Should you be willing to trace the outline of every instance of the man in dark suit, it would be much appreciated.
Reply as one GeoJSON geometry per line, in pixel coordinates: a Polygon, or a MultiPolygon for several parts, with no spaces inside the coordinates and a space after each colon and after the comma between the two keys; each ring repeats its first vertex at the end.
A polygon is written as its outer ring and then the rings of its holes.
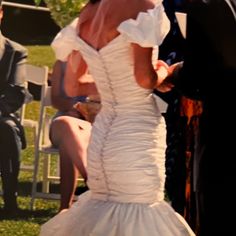
{"type": "MultiPolygon", "coordinates": [[[[17,188],[21,149],[25,148],[26,144],[25,145],[24,131],[15,113],[24,103],[27,93],[24,87],[25,71],[25,64],[27,56],[27,52],[24,47],[4,37],[0,32],[0,171],[2,180],[2,184],[4,204],[4,208],[5,212],[11,214],[16,212],[17,208],[17,188]]],[[[0,23],[3,16],[3,12],[0,0],[0,23]]]]}
{"type": "Polygon", "coordinates": [[[199,99],[203,101],[203,112],[200,122],[200,131],[194,170],[195,187],[197,202],[199,222],[199,236],[221,236],[225,235],[230,236],[235,235],[235,218],[230,215],[236,211],[234,195],[236,162],[235,138],[236,130],[235,104],[236,84],[236,15],[235,10],[236,4],[236,0],[192,0],[187,11],[187,36],[186,38],[187,48],[183,64],[175,67],[173,74],[166,80],[166,84],[170,81],[175,84],[175,88],[180,90],[183,94],[195,99],[199,99]]]}

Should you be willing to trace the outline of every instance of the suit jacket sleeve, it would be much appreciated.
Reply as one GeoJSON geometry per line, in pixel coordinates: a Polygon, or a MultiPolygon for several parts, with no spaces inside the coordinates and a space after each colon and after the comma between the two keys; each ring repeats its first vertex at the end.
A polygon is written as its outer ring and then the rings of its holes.
{"type": "Polygon", "coordinates": [[[182,66],[175,71],[174,75],[174,79],[176,87],[183,94],[191,98],[197,99],[201,99],[204,97],[205,91],[209,92],[211,88],[210,84],[211,84],[210,80],[214,77],[212,73],[214,73],[214,65],[218,64],[212,61],[217,59],[215,47],[212,43],[211,37],[211,25],[212,19],[215,19],[214,13],[210,7],[209,9],[209,5],[201,1],[191,3],[187,13],[187,29],[186,46],[184,56],[184,61],[182,66]]]}
{"type": "Polygon", "coordinates": [[[10,64],[9,65],[9,69],[5,79],[6,82],[4,87],[2,89],[1,87],[0,98],[0,113],[4,115],[8,115],[8,114],[16,112],[23,104],[25,100],[26,93],[27,93],[24,87],[25,75],[25,65],[27,56],[27,52],[26,49],[19,45],[15,45],[13,44],[12,50],[8,50],[7,53],[12,53],[10,62],[5,62],[10,64]]]}
{"type": "Polygon", "coordinates": [[[180,90],[185,96],[196,99],[204,99],[204,97],[212,88],[212,84],[216,84],[215,78],[217,77],[217,65],[221,63],[219,57],[217,46],[217,41],[215,38],[219,37],[216,27],[219,27],[217,16],[219,19],[217,7],[217,4],[214,4],[214,1],[194,1],[189,4],[187,12],[187,27],[186,46],[184,54],[184,62],[182,66],[175,74],[176,80],[175,79],[176,88],[180,90]]]}
{"type": "Polygon", "coordinates": [[[186,49],[183,66],[175,71],[173,78],[172,78],[176,86],[181,92],[183,94],[191,98],[200,99],[205,101],[214,100],[221,92],[222,97],[227,102],[230,98],[230,94],[234,94],[236,84],[235,80],[236,70],[236,62],[235,58],[236,52],[236,23],[232,11],[224,0],[194,0],[188,5],[190,6],[187,12],[187,26],[186,49]],[[227,91],[222,90],[222,84],[227,85],[227,91]]]}

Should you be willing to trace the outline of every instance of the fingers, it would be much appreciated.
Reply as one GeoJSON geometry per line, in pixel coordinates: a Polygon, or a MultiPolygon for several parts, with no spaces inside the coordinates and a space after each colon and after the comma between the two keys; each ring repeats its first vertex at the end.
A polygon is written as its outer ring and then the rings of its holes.
{"type": "Polygon", "coordinates": [[[172,64],[170,67],[165,61],[159,60],[157,62],[157,72],[158,76],[157,85],[156,89],[159,91],[164,93],[167,92],[171,91],[173,89],[174,85],[171,80],[171,77],[168,76],[171,75],[175,69],[179,64],[179,63],[172,64]]]}
{"type": "Polygon", "coordinates": [[[164,93],[171,91],[173,89],[174,85],[170,83],[166,83],[165,82],[161,83],[159,86],[158,85],[156,89],[161,92],[164,93]]]}
{"type": "Polygon", "coordinates": [[[169,65],[167,63],[162,60],[158,60],[156,66],[158,70],[160,67],[163,67],[167,69],[168,71],[169,65]]]}
{"type": "Polygon", "coordinates": [[[169,74],[172,74],[175,69],[180,63],[179,62],[174,64],[172,64],[171,67],[170,65],[168,70],[169,74]]]}
{"type": "Polygon", "coordinates": [[[159,69],[157,71],[159,83],[161,83],[168,75],[168,70],[164,67],[163,66],[159,67],[159,69]]]}

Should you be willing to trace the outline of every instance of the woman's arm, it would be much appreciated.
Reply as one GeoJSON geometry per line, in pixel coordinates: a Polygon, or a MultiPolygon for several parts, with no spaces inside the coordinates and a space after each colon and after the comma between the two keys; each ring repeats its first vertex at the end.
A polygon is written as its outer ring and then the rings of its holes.
{"type": "Polygon", "coordinates": [[[134,73],[137,83],[142,87],[146,89],[152,89],[156,86],[157,80],[157,74],[152,64],[152,48],[143,48],[136,44],[132,44],[133,48],[134,58],[134,73]]]}
{"type": "Polygon", "coordinates": [[[167,70],[164,65],[159,66],[156,70],[152,63],[152,58],[153,48],[144,48],[136,44],[133,44],[134,62],[134,72],[137,83],[142,87],[146,89],[154,89],[160,86],[167,75],[168,75],[167,70]]]}
{"type": "Polygon", "coordinates": [[[67,111],[71,110],[73,106],[73,102],[72,98],[64,96],[65,94],[64,95],[62,91],[63,89],[63,80],[65,64],[67,62],[64,62],[57,60],[54,65],[51,77],[51,84],[52,88],[51,93],[52,105],[56,108],[61,111],[67,111]]]}
{"type": "Polygon", "coordinates": [[[83,59],[79,51],[73,51],[69,56],[67,62],[67,63],[64,80],[64,86],[66,95],[72,97],[78,96],[82,95],[80,94],[79,83],[79,79],[84,76],[87,72],[87,65],[85,61],[83,59]]]}
{"type": "Polygon", "coordinates": [[[72,97],[81,96],[97,95],[98,93],[94,80],[90,74],[88,73],[87,68],[86,62],[84,61],[82,57],[78,51],[74,51],[69,57],[67,64],[64,83],[65,91],[67,95],[72,97]]]}

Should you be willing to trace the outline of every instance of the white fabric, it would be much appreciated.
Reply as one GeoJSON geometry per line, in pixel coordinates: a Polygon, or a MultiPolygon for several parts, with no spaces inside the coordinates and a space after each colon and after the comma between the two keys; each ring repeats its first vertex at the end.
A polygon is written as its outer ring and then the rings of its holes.
{"type": "MultiPolygon", "coordinates": [[[[95,80],[102,99],[102,108],[93,125],[90,145],[88,149],[88,185],[90,190],[80,196],[78,201],[67,211],[57,215],[42,226],[41,231],[41,236],[63,236],[67,235],[74,236],[193,236],[194,234],[183,219],[164,200],[166,129],[164,120],[156,104],[151,90],[141,88],[136,82],[133,71],[133,60],[130,39],[140,38],[131,36],[127,37],[127,33],[133,26],[133,22],[127,21],[127,24],[121,34],[99,50],[95,50],[79,37],[74,41],[87,64],[90,72],[95,80]]],[[[155,34],[156,44],[151,36],[149,44],[145,38],[145,45],[158,45],[163,39],[163,35],[155,34]]],[[[146,16],[157,15],[153,11],[161,12],[159,8],[155,8],[150,15],[146,12],[146,16]]],[[[156,27],[163,27],[161,19],[156,27]]]]}
{"type": "Polygon", "coordinates": [[[234,17],[236,21],[236,13],[233,7],[231,2],[229,1],[231,0],[225,0],[228,5],[230,8],[234,16],[234,17]]]}
{"type": "Polygon", "coordinates": [[[119,28],[118,26],[118,31],[124,34],[129,42],[136,43],[143,47],[152,47],[158,45],[160,45],[169,31],[170,27],[170,23],[165,13],[164,8],[162,4],[158,5],[153,9],[148,10],[147,12],[143,12],[139,14],[136,20],[130,19],[120,24],[119,28]]]}
{"type": "Polygon", "coordinates": [[[51,46],[53,49],[54,50],[56,59],[63,61],[67,61],[67,58],[70,53],[74,50],[78,50],[77,38],[76,27],[78,20],[78,18],[75,18],[70,25],[69,25],[64,28],[58,33],[54,39],[51,44],[51,46]]]}

